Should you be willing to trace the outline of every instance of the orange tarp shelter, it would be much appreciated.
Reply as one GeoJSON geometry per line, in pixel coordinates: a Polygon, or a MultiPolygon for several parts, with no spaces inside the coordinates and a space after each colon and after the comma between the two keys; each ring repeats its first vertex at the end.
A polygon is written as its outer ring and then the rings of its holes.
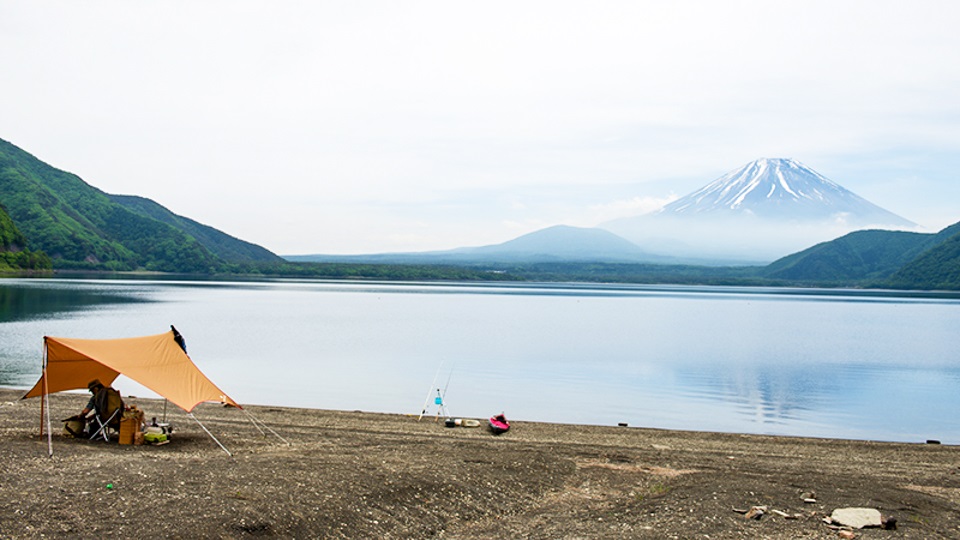
{"type": "Polygon", "coordinates": [[[66,390],[85,389],[91,380],[96,379],[109,386],[121,373],[160,395],[189,413],[201,402],[216,401],[239,408],[238,404],[215,385],[200,371],[177,341],[178,334],[172,327],[169,332],[151,336],[103,340],[44,337],[44,364],[42,377],[23,398],[37,397],[66,390]]]}
{"type": "MultiPolygon", "coordinates": [[[[41,435],[43,430],[45,404],[49,394],[68,390],[86,389],[89,382],[96,379],[109,386],[121,374],[150,389],[187,412],[228,455],[232,455],[191,412],[199,403],[215,401],[244,410],[238,404],[215,385],[200,371],[187,354],[182,336],[171,325],[171,330],[163,334],[140,337],[102,340],[63,338],[45,336],[42,378],[21,398],[44,397],[41,407],[41,435]]],[[[277,433],[244,411],[258,429],[266,428],[283,440],[277,433]]],[[[49,414],[47,416],[49,453],[53,454],[49,414]]]]}

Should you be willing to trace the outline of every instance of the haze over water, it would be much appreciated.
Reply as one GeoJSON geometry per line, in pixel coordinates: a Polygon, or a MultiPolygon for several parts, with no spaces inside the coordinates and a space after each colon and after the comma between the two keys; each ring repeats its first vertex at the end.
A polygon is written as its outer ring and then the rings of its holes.
{"type": "MultiPolygon", "coordinates": [[[[240,403],[419,414],[426,403],[430,417],[437,415],[433,400],[439,387],[452,416],[483,418],[502,411],[512,419],[716,431],[923,442],[928,439],[960,444],[960,362],[954,348],[960,328],[960,297],[930,294],[896,295],[887,292],[741,288],[535,284],[415,284],[281,281],[241,282],[86,280],[1,280],[0,289],[0,385],[27,388],[39,377],[43,336],[114,338],[163,333],[173,324],[186,336],[190,356],[216,384],[240,403]]],[[[154,395],[123,376],[115,385],[126,395],[154,395]]]]}

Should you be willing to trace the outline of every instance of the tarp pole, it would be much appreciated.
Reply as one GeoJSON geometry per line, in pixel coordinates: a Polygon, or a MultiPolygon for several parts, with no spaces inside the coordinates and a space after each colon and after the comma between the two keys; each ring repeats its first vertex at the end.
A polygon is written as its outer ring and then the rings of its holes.
{"type": "Polygon", "coordinates": [[[209,436],[230,456],[232,457],[232,453],[222,444],[220,442],[195,416],[192,412],[187,414],[195,420],[198,424],[207,434],[209,436]]]}
{"type": "Polygon", "coordinates": [[[49,457],[53,457],[52,436],[52,429],[50,425],[51,421],[50,422],[49,399],[49,393],[44,398],[47,402],[47,409],[46,413],[47,425],[48,452],[49,457]]]}
{"type": "Polygon", "coordinates": [[[48,453],[49,457],[53,457],[52,436],[52,430],[50,417],[49,404],[48,364],[48,360],[46,340],[44,338],[43,355],[43,381],[42,385],[43,391],[43,398],[41,401],[41,437],[43,433],[43,424],[44,416],[46,416],[48,445],[48,453]]]}
{"type": "Polygon", "coordinates": [[[42,368],[42,380],[43,378],[42,387],[41,408],[41,414],[39,427],[39,431],[40,437],[44,437],[45,413],[45,406],[47,401],[46,382],[46,373],[45,368],[42,368]]]}
{"type": "Polygon", "coordinates": [[[265,435],[264,428],[269,431],[278,438],[282,441],[288,446],[292,444],[281,436],[275,431],[266,424],[261,421],[257,419],[250,413],[245,409],[241,409],[248,417],[255,426],[261,433],[265,435]]]}
{"type": "Polygon", "coordinates": [[[44,434],[45,407],[47,392],[47,352],[46,343],[44,339],[42,354],[41,379],[41,388],[42,392],[41,397],[41,407],[40,430],[41,438],[44,434]]]}

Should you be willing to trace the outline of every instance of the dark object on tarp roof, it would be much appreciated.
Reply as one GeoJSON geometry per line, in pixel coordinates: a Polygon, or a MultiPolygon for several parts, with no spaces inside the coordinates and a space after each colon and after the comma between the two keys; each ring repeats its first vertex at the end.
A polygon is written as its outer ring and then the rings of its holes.
{"type": "Polygon", "coordinates": [[[508,421],[503,413],[490,417],[489,422],[489,427],[491,431],[494,435],[499,435],[506,432],[510,429],[510,425],[508,421]]]}
{"type": "Polygon", "coordinates": [[[175,342],[180,346],[184,353],[187,353],[186,343],[185,339],[173,325],[170,325],[171,330],[173,333],[175,342]]]}

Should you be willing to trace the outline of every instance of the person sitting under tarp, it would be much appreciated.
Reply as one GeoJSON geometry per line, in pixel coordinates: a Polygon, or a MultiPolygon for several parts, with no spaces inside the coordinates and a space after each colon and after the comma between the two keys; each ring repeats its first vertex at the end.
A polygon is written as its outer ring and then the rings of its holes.
{"type": "Polygon", "coordinates": [[[77,420],[81,421],[80,431],[76,433],[75,428],[66,428],[76,437],[90,437],[103,435],[106,440],[105,428],[110,427],[118,431],[124,405],[120,393],[111,387],[103,385],[97,378],[88,383],[88,389],[92,395],[85,408],[78,415],[67,420],[77,420]],[[95,412],[94,416],[90,416],[91,411],[95,412]]]}

